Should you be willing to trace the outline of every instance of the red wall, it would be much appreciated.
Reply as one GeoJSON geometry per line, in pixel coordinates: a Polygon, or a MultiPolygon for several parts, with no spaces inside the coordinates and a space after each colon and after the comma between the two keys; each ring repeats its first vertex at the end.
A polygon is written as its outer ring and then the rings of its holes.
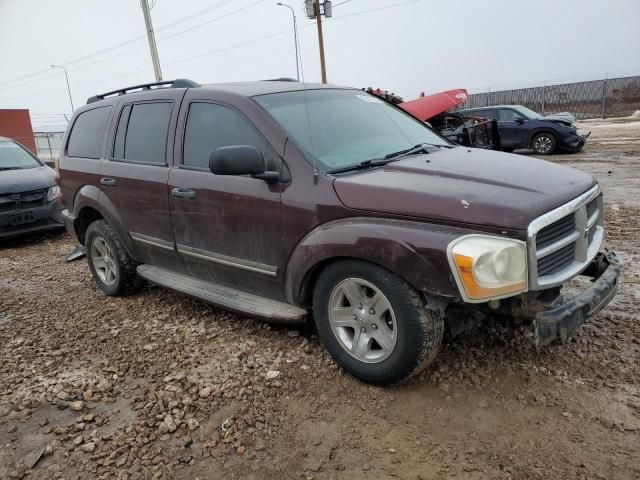
{"type": "Polygon", "coordinates": [[[29,111],[28,109],[0,109],[0,137],[6,137],[14,139],[29,149],[35,154],[37,153],[29,111]]]}

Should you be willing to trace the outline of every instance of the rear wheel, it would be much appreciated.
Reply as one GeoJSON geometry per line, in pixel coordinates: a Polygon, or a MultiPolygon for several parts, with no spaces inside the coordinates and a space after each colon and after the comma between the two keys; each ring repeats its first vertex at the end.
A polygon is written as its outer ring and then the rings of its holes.
{"type": "Polygon", "coordinates": [[[535,153],[541,155],[545,155],[552,154],[556,149],[556,140],[553,134],[545,132],[537,134],[533,137],[531,146],[535,153]]]}
{"type": "Polygon", "coordinates": [[[329,266],[319,277],[314,292],[313,307],[315,320],[319,335],[325,346],[340,366],[353,375],[366,382],[381,385],[400,382],[418,373],[431,363],[440,348],[444,329],[444,318],[438,313],[427,309],[423,298],[406,282],[380,267],[360,261],[344,261],[329,266]]]}
{"type": "Polygon", "coordinates": [[[88,227],[85,237],[85,248],[90,270],[99,288],[108,296],[121,296],[134,293],[142,287],[144,282],[136,273],[136,262],[129,257],[112,227],[105,220],[96,220],[88,227]]]}

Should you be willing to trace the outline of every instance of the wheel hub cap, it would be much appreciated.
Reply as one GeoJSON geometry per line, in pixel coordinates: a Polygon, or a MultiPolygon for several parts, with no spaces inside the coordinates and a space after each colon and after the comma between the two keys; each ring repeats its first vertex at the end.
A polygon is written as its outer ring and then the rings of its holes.
{"type": "Polygon", "coordinates": [[[395,314],[386,296],[373,284],[363,279],[355,278],[349,278],[336,285],[330,297],[329,318],[332,330],[342,347],[352,356],[360,361],[367,363],[378,363],[389,357],[393,351],[397,342],[397,324],[395,314]]]}
{"type": "Polygon", "coordinates": [[[91,244],[91,259],[96,273],[100,280],[107,285],[115,284],[117,271],[113,254],[110,247],[103,238],[98,236],[94,238],[91,244]]]}

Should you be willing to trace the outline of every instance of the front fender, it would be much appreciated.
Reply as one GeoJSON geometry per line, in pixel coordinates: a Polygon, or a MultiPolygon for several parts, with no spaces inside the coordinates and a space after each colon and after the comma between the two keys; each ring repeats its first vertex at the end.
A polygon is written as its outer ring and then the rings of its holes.
{"type": "Polygon", "coordinates": [[[286,295],[289,302],[296,304],[303,304],[307,296],[309,279],[319,266],[330,260],[342,258],[356,258],[376,264],[398,275],[418,290],[429,294],[456,299],[461,298],[449,265],[446,254],[447,246],[452,240],[462,235],[475,232],[462,228],[404,220],[357,217],[330,222],[316,228],[300,241],[291,256],[286,269],[286,295]]]}

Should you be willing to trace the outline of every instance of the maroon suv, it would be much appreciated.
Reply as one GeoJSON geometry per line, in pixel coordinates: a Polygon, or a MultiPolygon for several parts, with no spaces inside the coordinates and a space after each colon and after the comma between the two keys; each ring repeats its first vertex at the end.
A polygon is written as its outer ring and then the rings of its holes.
{"type": "Polygon", "coordinates": [[[612,253],[599,253],[603,238],[603,200],[596,181],[583,172],[531,158],[456,146],[405,112],[368,93],[355,89],[281,81],[269,81],[201,86],[186,79],[133,87],[93,97],[73,115],[59,163],[67,229],[86,247],[89,267],[100,289],[109,296],[134,293],[145,280],[237,312],[277,322],[294,323],[312,316],[323,344],[344,369],[369,383],[384,384],[402,381],[428,365],[439,350],[444,334],[455,335],[471,320],[491,314],[532,320],[538,346],[564,339],[585,320],[607,304],[616,293],[620,265],[612,253]],[[562,299],[561,285],[580,274],[596,278],[592,287],[569,301],[562,299]]]}

